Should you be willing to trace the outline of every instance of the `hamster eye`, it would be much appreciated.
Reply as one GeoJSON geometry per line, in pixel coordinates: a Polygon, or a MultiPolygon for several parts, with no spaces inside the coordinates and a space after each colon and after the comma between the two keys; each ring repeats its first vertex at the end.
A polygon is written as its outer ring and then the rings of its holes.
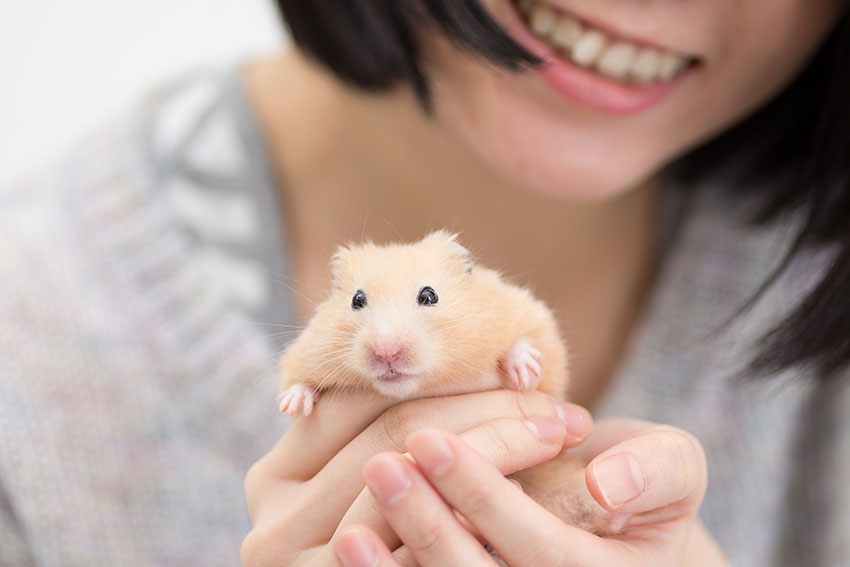
{"type": "Polygon", "coordinates": [[[365,293],[361,290],[357,290],[352,299],[351,305],[354,310],[359,310],[366,306],[367,300],[365,293]]]}
{"type": "Polygon", "coordinates": [[[433,305],[437,303],[439,299],[436,293],[432,287],[426,286],[421,289],[418,296],[418,305],[433,305]]]}

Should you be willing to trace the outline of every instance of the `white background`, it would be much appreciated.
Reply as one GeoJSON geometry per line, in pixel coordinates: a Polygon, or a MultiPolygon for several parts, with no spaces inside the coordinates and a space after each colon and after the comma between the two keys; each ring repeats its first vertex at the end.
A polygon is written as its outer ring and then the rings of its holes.
{"type": "Polygon", "coordinates": [[[271,52],[283,45],[284,30],[271,0],[0,0],[0,183],[45,164],[78,136],[111,114],[118,113],[143,95],[146,89],[163,79],[199,64],[225,62],[271,52]]]}

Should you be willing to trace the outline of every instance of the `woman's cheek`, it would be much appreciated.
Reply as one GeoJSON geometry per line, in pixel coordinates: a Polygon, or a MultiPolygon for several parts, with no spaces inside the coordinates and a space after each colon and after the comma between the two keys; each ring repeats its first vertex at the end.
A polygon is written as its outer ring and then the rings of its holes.
{"type": "Polygon", "coordinates": [[[781,91],[803,68],[838,17],[840,0],[781,0],[781,4],[767,6],[768,0],[719,0],[709,5],[699,3],[710,16],[702,19],[713,22],[701,46],[704,63],[666,99],[659,104],[632,115],[614,115],[591,109],[553,93],[532,70],[514,74],[465,53],[441,38],[428,38],[429,75],[436,79],[433,83],[438,120],[483,164],[508,183],[541,194],[567,199],[606,199],[629,191],[678,157],[740,121],[781,91]]]}
{"type": "Polygon", "coordinates": [[[455,54],[455,61],[441,68],[441,80],[435,81],[435,97],[438,120],[457,137],[471,154],[509,183],[534,192],[557,198],[587,200],[611,198],[629,191],[661,168],[683,144],[689,123],[665,118],[664,113],[673,118],[677,115],[667,107],[639,116],[614,116],[583,108],[550,92],[528,72],[521,74],[512,74],[455,54]]]}

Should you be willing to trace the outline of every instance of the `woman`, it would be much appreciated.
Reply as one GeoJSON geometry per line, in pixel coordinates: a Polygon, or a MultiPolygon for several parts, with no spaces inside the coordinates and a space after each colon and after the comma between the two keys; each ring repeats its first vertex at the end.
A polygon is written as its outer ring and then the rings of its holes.
{"type": "MultiPolygon", "coordinates": [[[[756,232],[716,218],[731,216],[732,205],[717,198],[718,185],[688,206],[699,208],[676,235],[687,243],[663,242],[679,252],[655,248],[656,231],[685,214],[683,210],[658,212],[678,199],[661,191],[661,170],[757,111],[795,81],[839,24],[847,35],[843,3],[689,2],[529,2],[517,7],[506,0],[455,3],[425,0],[404,6],[279,2],[302,51],[251,69],[247,79],[287,192],[296,271],[305,290],[322,286],[327,245],[359,236],[365,217],[390,219],[392,223],[369,222],[368,231],[378,239],[415,238],[431,226],[461,226],[465,242],[489,264],[525,278],[561,316],[574,354],[572,400],[583,405],[687,423],[681,412],[711,412],[738,397],[741,409],[765,399],[768,385],[732,384],[717,351],[768,332],[775,297],[737,316],[750,324],[747,334],[739,328],[686,357],[660,342],[697,328],[708,335],[707,304],[729,318],[769,274],[790,242],[775,239],[747,251],[756,232]],[[704,245],[725,253],[724,229],[747,255],[774,254],[759,267],[719,262],[704,245]],[[702,286],[670,279],[712,277],[717,268],[739,272],[702,286]],[[647,321],[635,339],[635,320],[652,292],[647,321]],[[637,340],[616,383],[611,383],[629,340],[637,340]],[[632,397],[668,387],[682,390],[643,400],[632,397]],[[686,326],[669,321],[695,302],[686,326]],[[654,282],[653,269],[662,254],[669,263],[654,282]],[[677,362],[647,360],[667,354],[677,362]],[[633,375],[660,371],[670,376],[633,375]]],[[[600,539],[573,529],[515,490],[501,475],[551,458],[561,444],[577,445],[589,431],[588,418],[573,406],[563,423],[540,417],[538,440],[512,418],[555,411],[536,397],[516,416],[517,395],[504,392],[409,402],[386,413],[357,395],[320,404],[319,414],[299,423],[248,473],[247,492],[255,527],[242,548],[246,564],[350,565],[492,565],[473,534],[481,533],[510,565],[722,564],[722,554],[696,517],[706,487],[707,471],[700,439],[678,428],[633,421],[599,420],[590,438],[573,452],[586,461],[588,486],[596,501],[623,523],[621,536],[600,539]],[[467,517],[471,530],[455,519],[451,507],[467,517]],[[436,422],[448,431],[417,429],[436,422]],[[398,454],[407,449],[419,468],[398,454]]],[[[803,416],[772,440],[784,448],[748,454],[752,434],[779,419],[768,410],[752,408],[753,420],[736,415],[692,417],[694,427],[722,429],[722,437],[711,436],[711,460],[728,460],[736,470],[721,462],[721,489],[739,490],[743,505],[724,514],[746,517],[745,541],[736,541],[737,519],[711,517],[732,560],[752,565],[836,560],[833,549],[814,557],[807,546],[782,541],[805,507],[780,507],[793,481],[793,438],[808,426],[803,416]],[[759,468],[776,464],[784,469],[784,486],[764,490],[743,477],[776,480],[759,468]],[[725,438],[730,456],[715,444],[725,438]]],[[[740,128],[680,165],[687,174],[705,173],[745,152],[744,166],[776,182],[773,189],[761,182],[757,204],[789,211],[806,192],[796,179],[793,198],[770,195],[798,166],[781,164],[796,117],[781,114],[782,100],[760,120],[773,120],[778,133],[758,124],[740,128]]],[[[756,366],[769,374],[818,357],[804,347],[784,350],[793,331],[781,331],[756,366]]],[[[810,397],[799,389],[776,404],[798,413],[810,397]]],[[[795,105],[821,96],[812,85],[793,86],[795,105]]],[[[846,212],[847,168],[841,165],[841,198],[846,212]]],[[[818,538],[823,545],[830,539],[823,524],[818,538]]],[[[796,313],[791,324],[801,324],[806,313],[796,313]]],[[[553,469],[547,483],[560,482],[553,469]]]]}
{"type": "MultiPolygon", "coordinates": [[[[847,19],[845,3],[835,0],[553,2],[516,7],[507,1],[301,2],[279,2],[299,47],[230,75],[193,77],[88,141],[62,169],[3,194],[0,318],[0,385],[0,564],[232,564],[247,525],[239,482],[248,466],[283,429],[273,415],[275,379],[267,323],[284,324],[284,337],[328,287],[327,260],[335,245],[366,236],[378,241],[419,239],[430,228],[454,227],[482,262],[530,285],[557,312],[573,353],[571,404],[557,404],[539,393],[490,392],[390,405],[363,392],[324,398],[309,420],[299,420],[251,470],[245,483],[253,527],[241,548],[246,565],[394,565],[390,549],[404,565],[489,564],[474,534],[481,534],[509,564],[723,564],[835,564],[847,560],[846,415],[847,250],[847,19]],[[563,447],[587,465],[587,498],[620,535],[602,539],[572,528],[504,480],[503,474],[549,460],[563,447]],[[464,513],[470,525],[455,522],[444,501],[464,513]],[[419,468],[398,456],[410,451],[419,468]],[[612,414],[651,421],[614,420],[612,414]]],[[[556,493],[565,483],[562,471],[551,465],[535,484],[556,493]]]]}

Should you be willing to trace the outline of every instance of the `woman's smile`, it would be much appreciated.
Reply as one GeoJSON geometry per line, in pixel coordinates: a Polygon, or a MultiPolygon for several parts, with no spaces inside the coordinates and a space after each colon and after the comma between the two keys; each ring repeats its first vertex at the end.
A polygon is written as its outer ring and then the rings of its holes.
{"type": "Polygon", "coordinates": [[[514,0],[515,13],[506,22],[508,30],[518,42],[545,62],[541,72],[543,77],[556,91],[573,100],[600,110],[616,113],[628,113],[642,111],[667,97],[682,81],[683,77],[699,65],[699,57],[668,48],[655,42],[616,32],[607,27],[594,23],[562,8],[534,0],[514,0]]]}

